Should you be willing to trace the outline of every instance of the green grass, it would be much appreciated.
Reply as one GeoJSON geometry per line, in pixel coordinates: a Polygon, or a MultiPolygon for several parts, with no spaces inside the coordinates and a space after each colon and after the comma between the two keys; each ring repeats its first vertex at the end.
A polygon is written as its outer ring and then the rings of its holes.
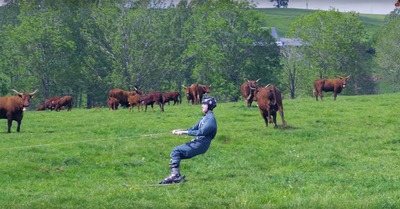
{"type": "MultiPolygon", "coordinates": [[[[289,30],[290,26],[295,19],[301,16],[305,15],[310,14],[317,10],[297,9],[290,9],[264,8],[262,9],[256,9],[259,11],[267,15],[267,22],[265,23],[267,27],[275,27],[279,33],[280,37],[285,37],[289,34],[289,30]]],[[[378,32],[384,22],[385,15],[373,14],[359,14],[359,18],[365,25],[367,33],[371,36],[378,32]]]]}
{"type": "Polygon", "coordinates": [[[398,208],[400,204],[400,139],[397,134],[400,120],[399,94],[360,96],[339,96],[336,101],[327,95],[322,103],[310,97],[283,101],[288,128],[282,128],[278,117],[279,128],[274,129],[272,125],[266,127],[257,108],[246,108],[244,102],[230,103],[219,103],[215,110],[218,126],[218,133],[207,153],[189,160],[182,161],[181,171],[188,180],[185,184],[159,187],[148,187],[139,185],[155,184],[168,175],[169,154],[173,147],[191,140],[191,136],[176,136],[169,133],[172,129],[191,127],[201,116],[201,107],[184,104],[177,106],[166,106],[163,114],[155,107],[156,112],[128,112],[127,108],[114,111],[106,109],[74,109],[70,112],[41,112],[29,111],[25,113],[20,133],[15,133],[15,122],[11,134],[7,134],[6,120],[0,120],[0,208],[291,208],[398,208]],[[134,185],[130,187],[122,187],[123,183],[134,185]]]}

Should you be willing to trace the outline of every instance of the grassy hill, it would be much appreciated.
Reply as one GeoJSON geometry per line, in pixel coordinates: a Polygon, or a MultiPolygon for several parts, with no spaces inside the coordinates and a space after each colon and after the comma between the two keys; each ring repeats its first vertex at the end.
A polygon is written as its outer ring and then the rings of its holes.
{"type": "MultiPolygon", "coordinates": [[[[299,9],[289,9],[265,8],[260,9],[256,9],[259,11],[266,14],[269,22],[265,22],[267,27],[276,27],[280,36],[285,38],[287,33],[288,35],[290,25],[297,17],[315,12],[315,10],[299,9]]],[[[360,14],[360,20],[364,22],[367,32],[371,35],[375,34],[379,29],[383,23],[385,15],[367,14],[360,14]]]]}
{"type": "MultiPolygon", "coordinates": [[[[157,106],[154,112],[137,112],[129,113],[127,108],[114,111],[106,109],[74,109],[70,112],[39,111],[27,111],[22,122],[21,133],[15,133],[16,126],[14,122],[11,134],[7,134],[6,120],[0,120],[0,208],[160,208],[350,208],[397,208],[400,204],[400,142],[397,132],[400,115],[400,94],[361,96],[339,96],[336,101],[327,96],[323,102],[310,97],[283,101],[288,128],[266,127],[257,107],[247,108],[244,102],[219,103],[215,110],[218,126],[218,133],[209,150],[206,154],[182,162],[181,170],[188,180],[185,184],[158,187],[154,185],[168,174],[169,154],[173,147],[191,140],[191,136],[176,136],[169,133],[172,129],[191,127],[201,116],[201,107],[197,105],[166,106],[162,114],[157,106]],[[131,186],[123,187],[124,182],[131,186]]],[[[278,125],[282,124],[278,116],[278,125]]]]}

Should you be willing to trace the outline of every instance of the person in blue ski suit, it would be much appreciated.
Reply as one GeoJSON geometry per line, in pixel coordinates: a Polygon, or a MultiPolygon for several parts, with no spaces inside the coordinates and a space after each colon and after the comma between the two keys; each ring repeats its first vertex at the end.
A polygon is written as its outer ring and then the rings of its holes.
{"type": "Polygon", "coordinates": [[[190,136],[197,136],[189,142],[178,146],[174,147],[170,155],[171,159],[169,164],[170,168],[171,174],[158,184],[164,184],[179,183],[182,179],[179,168],[182,159],[189,159],[198,155],[206,152],[210,146],[212,139],[216,136],[217,130],[217,125],[216,120],[214,116],[213,110],[217,105],[215,98],[211,97],[207,97],[202,102],[202,109],[204,116],[192,127],[186,130],[173,130],[171,134],[179,135],[186,134],[190,136]]]}

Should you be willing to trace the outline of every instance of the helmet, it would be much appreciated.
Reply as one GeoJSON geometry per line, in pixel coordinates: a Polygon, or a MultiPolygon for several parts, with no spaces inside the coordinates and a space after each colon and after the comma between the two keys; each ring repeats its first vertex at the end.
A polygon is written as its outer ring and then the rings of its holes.
{"type": "Polygon", "coordinates": [[[202,104],[207,104],[208,106],[208,110],[212,110],[217,106],[217,102],[215,98],[211,97],[206,97],[208,98],[204,98],[202,102],[202,104]]]}

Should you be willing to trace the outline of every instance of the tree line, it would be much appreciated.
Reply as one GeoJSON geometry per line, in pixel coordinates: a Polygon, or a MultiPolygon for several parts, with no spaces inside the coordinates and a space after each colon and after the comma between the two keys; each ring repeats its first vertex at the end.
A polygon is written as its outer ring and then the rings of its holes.
{"type": "MultiPolygon", "coordinates": [[[[14,0],[0,8],[0,95],[9,95],[11,88],[27,92],[38,88],[39,103],[52,96],[72,95],[77,106],[88,107],[106,104],[108,90],[115,88],[131,90],[138,86],[143,92],[177,90],[182,92],[182,85],[187,86],[193,83],[212,84],[212,95],[223,101],[238,101],[240,97],[239,87],[245,81],[251,79],[259,79],[262,84],[275,83],[285,92],[290,92],[291,97],[308,94],[310,88],[308,82],[318,76],[325,77],[341,74],[352,74],[352,78],[362,79],[350,89],[350,94],[370,93],[359,90],[364,84],[360,81],[372,73],[371,58],[375,56],[371,49],[384,59],[385,50],[378,50],[379,37],[373,40],[365,35],[365,30],[356,13],[341,13],[333,11],[317,11],[293,24],[292,36],[303,40],[305,47],[278,47],[270,34],[268,17],[256,10],[251,2],[223,0],[216,1],[202,0],[172,2],[161,0],[98,0],[86,1],[74,0],[68,1],[56,0],[48,1],[14,0]],[[317,26],[312,21],[325,22],[317,26]]],[[[388,23],[385,27],[389,30],[396,27],[388,23]]]]}

